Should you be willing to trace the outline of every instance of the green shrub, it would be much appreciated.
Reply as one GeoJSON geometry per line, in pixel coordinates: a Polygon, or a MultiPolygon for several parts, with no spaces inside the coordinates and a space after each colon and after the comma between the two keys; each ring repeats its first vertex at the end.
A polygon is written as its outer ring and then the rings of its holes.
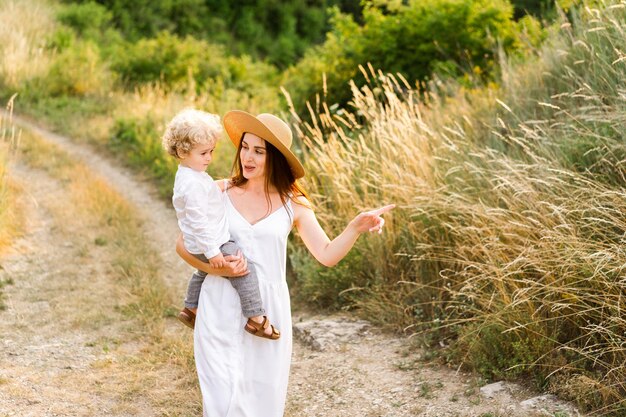
{"type": "MultiPolygon", "coordinates": [[[[204,0],[100,0],[99,3],[108,9],[107,15],[111,16],[114,24],[131,40],[137,40],[144,37],[151,37],[162,31],[174,32],[183,36],[195,33],[208,33],[208,28],[206,17],[211,15],[206,7],[204,0]]],[[[94,0],[66,0],[67,3],[79,3],[81,7],[85,7],[84,11],[95,9],[94,0]]]]}
{"type": "Polygon", "coordinates": [[[243,89],[254,88],[259,84],[270,84],[276,77],[276,70],[268,65],[251,61],[248,57],[229,57],[222,46],[189,37],[183,39],[166,32],[160,32],[156,38],[143,39],[133,44],[128,44],[121,48],[111,66],[126,84],[131,87],[144,83],[159,83],[174,89],[187,87],[193,82],[197,92],[216,83],[223,83],[225,88],[235,88],[243,89]]]}
{"type": "Polygon", "coordinates": [[[49,51],[54,52],[60,52],[65,50],[71,47],[76,43],[77,39],[76,32],[72,28],[65,26],[59,26],[47,37],[46,47],[49,51]]]}
{"type": "Polygon", "coordinates": [[[99,95],[109,91],[113,83],[113,79],[102,60],[98,46],[90,41],[74,40],[71,45],[52,57],[52,62],[46,74],[27,81],[24,88],[26,95],[30,97],[43,97],[48,96],[55,97],[64,95],[75,96],[99,95]]]}
{"type": "Polygon", "coordinates": [[[512,379],[522,376],[530,378],[537,384],[537,388],[542,388],[546,377],[552,371],[555,361],[565,365],[568,358],[561,357],[557,359],[553,356],[544,356],[548,352],[555,352],[556,344],[548,338],[531,336],[532,332],[544,335],[550,333],[544,329],[535,329],[536,325],[531,324],[519,332],[512,331],[505,325],[494,323],[482,323],[478,325],[470,325],[463,328],[453,348],[456,352],[456,356],[464,356],[469,367],[491,380],[512,379]]]}
{"type": "Polygon", "coordinates": [[[84,38],[93,38],[110,27],[113,17],[112,13],[103,6],[93,1],[89,1],[82,4],[70,4],[60,9],[57,18],[61,23],[74,29],[78,35],[84,38]]]}
{"type": "Polygon", "coordinates": [[[371,278],[363,273],[363,254],[356,249],[351,252],[336,266],[332,268],[325,267],[315,260],[305,248],[295,247],[289,251],[289,258],[295,277],[296,299],[319,308],[330,309],[337,309],[347,304],[351,294],[347,291],[351,289],[367,287],[371,278]]]}
{"type": "Polygon", "coordinates": [[[410,82],[426,80],[436,70],[446,68],[452,76],[460,76],[465,72],[475,73],[486,78],[493,76],[496,62],[495,53],[499,46],[506,52],[514,52],[518,46],[516,26],[512,19],[513,10],[507,0],[483,0],[470,2],[462,0],[428,0],[424,1],[411,1],[407,4],[384,12],[378,8],[369,5],[364,11],[364,25],[359,25],[349,16],[336,11],[332,20],[334,30],[328,34],[325,43],[308,51],[303,59],[285,73],[285,86],[292,96],[296,105],[300,110],[305,100],[314,101],[314,96],[322,87],[322,75],[326,75],[327,102],[345,104],[350,99],[350,92],[347,87],[349,79],[354,79],[357,85],[364,85],[365,76],[358,71],[358,66],[370,63],[373,67],[389,73],[401,73],[410,82]]]}
{"type": "MultiPolygon", "coordinates": [[[[211,0],[99,0],[100,7],[106,7],[116,28],[122,32],[128,41],[135,42],[143,38],[154,38],[161,32],[166,31],[181,37],[190,36],[226,46],[229,51],[236,56],[249,55],[258,60],[266,60],[283,69],[299,58],[310,45],[323,41],[324,34],[328,29],[328,17],[327,8],[335,5],[357,17],[360,16],[360,0],[312,0],[305,2],[297,0],[286,0],[279,2],[230,2],[211,0]]],[[[65,0],[69,3],[76,3],[93,8],[93,0],[65,0]]]]}
{"type": "Polygon", "coordinates": [[[168,86],[189,83],[189,77],[197,81],[209,77],[218,78],[226,78],[228,74],[223,49],[192,38],[181,39],[167,32],[160,32],[156,38],[143,39],[134,44],[126,44],[121,52],[114,60],[112,64],[113,70],[120,74],[121,80],[131,86],[143,83],[154,83],[159,81],[168,86]]]}
{"type": "Polygon", "coordinates": [[[133,166],[147,171],[157,182],[162,193],[166,195],[171,192],[177,165],[176,161],[164,152],[161,143],[161,135],[154,121],[148,118],[142,120],[132,119],[117,119],[112,129],[110,144],[113,150],[123,155],[125,160],[133,166]]]}
{"type": "Polygon", "coordinates": [[[112,26],[113,14],[103,6],[92,0],[81,4],[71,4],[61,7],[57,14],[58,21],[64,25],[60,29],[61,33],[52,38],[58,42],[51,43],[56,46],[63,37],[64,28],[71,28],[80,39],[93,41],[98,44],[103,55],[107,57],[114,47],[122,42],[122,34],[112,26]]]}

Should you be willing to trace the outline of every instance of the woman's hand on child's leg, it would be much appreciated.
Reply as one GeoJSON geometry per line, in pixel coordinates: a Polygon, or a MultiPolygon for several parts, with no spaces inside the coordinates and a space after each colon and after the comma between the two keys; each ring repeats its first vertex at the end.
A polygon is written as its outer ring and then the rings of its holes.
{"type": "Polygon", "coordinates": [[[221,269],[223,273],[220,273],[221,276],[233,278],[240,277],[245,275],[249,273],[248,268],[247,259],[243,256],[241,251],[239,251],[234,255],[229,255],[224,258],[226,262],[224,267],[221,269]]]}

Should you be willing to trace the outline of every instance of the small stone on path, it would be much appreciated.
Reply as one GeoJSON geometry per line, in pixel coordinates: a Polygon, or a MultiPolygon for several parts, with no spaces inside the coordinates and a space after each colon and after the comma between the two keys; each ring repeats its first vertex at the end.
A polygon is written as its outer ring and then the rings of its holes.
{"type": "Polygon", "coordinates": [[[480,390],[481,394],[487,398],[492,398],[498,393],[504,390],[505,386],[503,381],[497,381],[499,382],[492,383],[484,386],[480,388],[480,390]]]}
{"type": "Polygon", "coordinates": [[[336,319],[329,319],[309,320],[296,323],[293,326],[294,336],[315,351],[322,352],[332,348],[336,348],[342,344],[354,342],[360,338],[368,334],[367,329],[371,326],[367,321],[338,318],[336,319]]]}

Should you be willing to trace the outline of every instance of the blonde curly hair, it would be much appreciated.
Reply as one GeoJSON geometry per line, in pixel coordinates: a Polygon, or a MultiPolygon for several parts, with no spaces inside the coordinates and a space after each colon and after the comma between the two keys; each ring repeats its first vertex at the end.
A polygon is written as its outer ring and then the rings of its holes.
{"type": "Polygon", "coordinates": [[[219,138],[223,131],[219,116],[214,114],[209,113],[191,108],[186,108],[175,115],[166,127],[162,140],[163,148],[171,155],[177,158],[189,153],[193,147],[199,144],[215,144],[219,138]]]}

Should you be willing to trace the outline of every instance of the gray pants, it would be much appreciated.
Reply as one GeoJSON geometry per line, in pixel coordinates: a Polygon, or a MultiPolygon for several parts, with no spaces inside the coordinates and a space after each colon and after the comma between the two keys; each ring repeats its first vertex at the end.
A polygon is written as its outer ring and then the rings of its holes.
{"type": "MultiPolygon", "coordinates": [[[[261,316],[265,314],[259,289],[255,266],[249,261],[248,266],[249,273],[244,276],[228,279],[238,294],[241,302],[242,312],[245,317],[261,316]]],[[[197,308],[201,286],[208,273],[198,270],[192,276],[189,281],[185,303],[185,307],[190,308],[197,308]]],[[[239,248],[233,241],[228,241],[219,248],[224,256],[231,255],[235,255],[239,248]]],[[[192,255],[204,262],[209,262],[204,254],[194,254],[192,255]]]]}

